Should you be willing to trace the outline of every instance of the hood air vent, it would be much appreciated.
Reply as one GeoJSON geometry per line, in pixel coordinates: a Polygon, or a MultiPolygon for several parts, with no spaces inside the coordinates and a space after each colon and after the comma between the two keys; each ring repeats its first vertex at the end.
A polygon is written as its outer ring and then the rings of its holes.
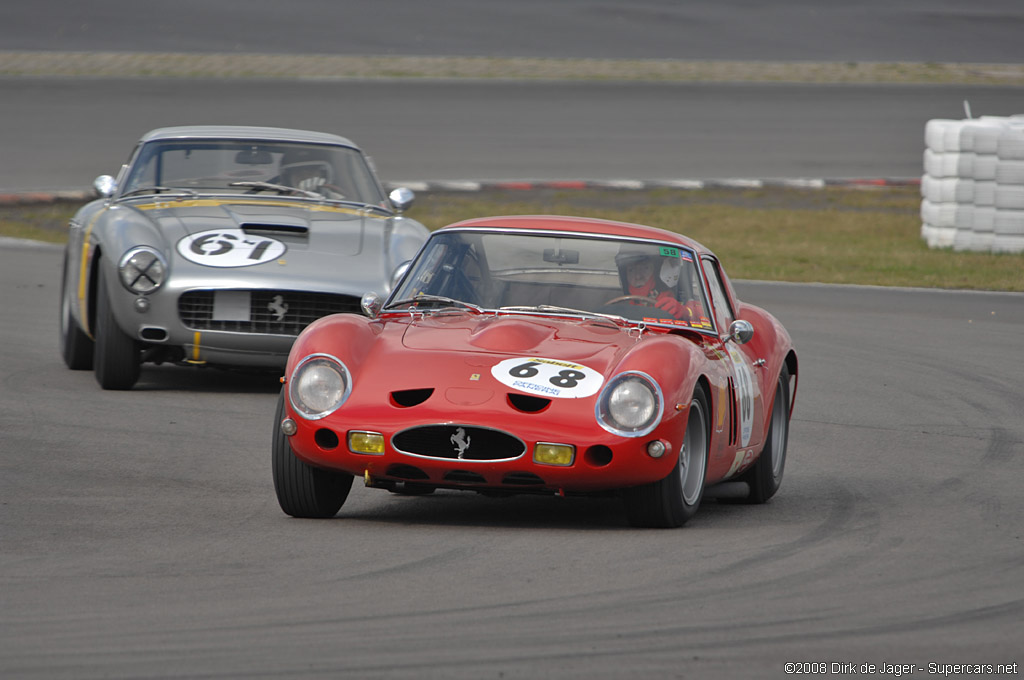
{"type": "Polygon", "coordinates": [[[308,226],[281,224],[272,224],[246,223],[241,226],[242,231],[248,234],[258,234],[265,235],[269,234],[288,235],[295,235],[304,236],[308,234],[309,230],[308,226]]]}
{"type": "Polygon", "coordinates": [[[414,389],[395,391],[391,393],[391,398],[393,403],[398,406],[407,408],[418,405],[426,401],[432,395],[434,388],[423,388],[421,389],[414,389]]]}
{"type": "Polygon", "coordinates": [[[547,408],[551,401],[550,399],[525,394],[515,393],[508,393],[508,401],[512,407],[520,411],[528,413],[537,413],[542,411],[547,408]]]}

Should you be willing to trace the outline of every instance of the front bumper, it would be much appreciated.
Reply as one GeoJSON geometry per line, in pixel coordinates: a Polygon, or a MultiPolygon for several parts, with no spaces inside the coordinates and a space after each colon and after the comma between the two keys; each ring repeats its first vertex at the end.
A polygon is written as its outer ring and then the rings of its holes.
{"type": "Polygon", "coordinates": [[[401,482],[448,488],[527,493],[591,493],[645,484],[662,479],[674,470],[683,435],[675,421],[664,422],[646,437],[628,438],[609,434],[592,421],[587,426],[560,424],[560,420],[532,414],[507,414],[499,420],[469,418],[469,413],[450,413],[456,420],[447,420],[439,412],[434,419],[412,420],[398,418],[339,417],[335,414],[314,422],[290,415],[296,431],[289,439],[293,452],[306,463],[363,477],[370,486],[386,486],[401,482]],[[539,443],[574,446],[575,455],[569,465],[553,465],[538,461],[534,454],[539,443]],[[354,452],[348,444],[351,432],[381,434],[384,451],[374,454],[354,452]],[[418,430],[437,430],[431,436],[435,444],[414,450],[409,433],[418,430]],[[478,436],[483,431],[494,433],[476,453],[467,443],[479,441],[478,436]],[[664,446],[660,457],[651,456],[648,445],[656,440],[664,446]]]}

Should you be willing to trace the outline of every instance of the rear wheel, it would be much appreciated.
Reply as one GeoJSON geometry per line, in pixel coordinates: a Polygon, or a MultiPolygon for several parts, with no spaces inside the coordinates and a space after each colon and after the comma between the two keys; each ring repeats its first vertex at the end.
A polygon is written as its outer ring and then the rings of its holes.
{"type": "Polygon", "coordinates": [[[754,504],[764,503],[774,495],[781,486],[785,465],[788,441],[790,410],[790,389],[788,368],[784,365],[779,376],[773,402],[771,418],[764,448],[753,466],[744,473],[740,479],[748,483],[750,490],[746,502],[754,504]]]}
{"type": "Polygon", "coordinates": [[[280,507],[288,515],[299,518],[329,518],[335,515],[347,499],[353,480],[352,474],[328,471],[308,465],[296,457],[290,446],[289,439],[281,430],[281,423],[286,416],[284,405],[284,392],[282,391],[276,411],[272,446],[272,468],[274,487],[280,507]]]}
{"type": "Polygon", "coordinates": [[[708,425],[708,401],[704,392],[699,386],[694,392],[689,410],[686,429],[675,469],[663,479],[650,484],[625,490],[624,497],[628,518],[631,525],[638,527],[672,528],[682,526],[696,513],[703,495],[710,440],[708,425]]]}
{"type": "Polygon", "coordinates": [[[60,346],[62,358],[67,367],[72,370],[89,370],[93,368],[94,343],[78,325],[71,313],[71,302],[70,295],[67,289],[67,255],[65,260],[62,277],[60,308],[60,346]]]}
{"type": "Polygon", "coordinates": [[[96,318],[94,360],[95,377],[102,388],[109,390],[128,390],[136,383],[140,375],[141,357],[140,344],[121,330],[114,317],[110,301],[110,288],[101,265],[98,272],[98,291],[96,303],[96,318]]]}

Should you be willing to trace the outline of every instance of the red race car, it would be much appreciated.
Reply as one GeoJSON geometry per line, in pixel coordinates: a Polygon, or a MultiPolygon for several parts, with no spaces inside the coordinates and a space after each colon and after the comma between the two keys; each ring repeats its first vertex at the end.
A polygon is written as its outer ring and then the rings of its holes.
{"type": "Polygon", "coordinates": [[[619,493],[632,526],[679,527],[695,514],[707,487],[727,482],[741,500],[761,504],[775,494],[782,480],[798,371],[797,357],[786,329],[765,310],[739,301],[718,259],[700,244],[680,235],[647,226],[574,217],[512,216],[467,220],[435,231],[413,261],[398,270],[392,294],[384,301],[372,292],[363,297],[361,314],[337,314],[315,321],[301,333],[291,349],[276,417],[272,451],[274,485],[282,511],[296,517],[334,517],[348,496],[355,475],[368,486],[412,495],[453,488],[490,494],[535,493],[570,495],[619,493]]]}

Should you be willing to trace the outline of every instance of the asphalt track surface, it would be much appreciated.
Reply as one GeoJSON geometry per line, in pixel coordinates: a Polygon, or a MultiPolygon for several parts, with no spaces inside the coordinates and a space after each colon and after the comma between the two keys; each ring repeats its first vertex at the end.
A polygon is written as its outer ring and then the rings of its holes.
{"type": "MultiPolygon", "coordinates": [[[[97,175],[115,172],[140,134],[163,125],[237,123],[320,129],[350,137],[373,155],[385,180],[397,182],[452,180],[700,180],[720,178],[916,178],[923,172],[924,125],[930,118],[963,118],[965,99],[975,116],[1024,113],[1024,88],[938,85],[796,85],[792,84],[436,81],[330,81],[37,78],[0,76],[0,192],[87,190],[97,175]]],[[[829,62],[948,62],[1020,64],[1024,9],[1018,0],[882,0],[751,3],[740,0],[634,0],[628,3],[605,0],[435,0],[296,0],[286,3],[267,0],[179,0],[171,6],[130,0],[84,3],[67,0],[43,0],[4,7],[0,24],[0,48],[6,51],[107,51],[126,55],[146,52],[449,56],[829,62]]]]}
{"type": "Polygon", "coordinates": [[[1024,422],[1020,417],[1020,387],[1024,382],[1024,299],[1022,295],[741,282],[739,294],[774,311],[796,339],[802,373],[783,488],[768,505],[745,507],[709,501],[681,531],[628,529],[617,501],[528,497],[496,499],[452,491],[413,499],[357,485],[337,518],[325,521],[290,520],[277,507],[270,476],[270,436],[278,386],[272,377],[170,367],[146,367],[135,391],[103,392],[88,372],[67,371],[57,353],[59,248],[0,247],[0,287],[7,295],[0,340],[0,428],[3,443],[0,675],[11,678],[194,678],[198,677],[455,678],[783,677],[786,662],[915,664],[923,676],[929,664],[1019,663],[1024,602],[1021,483],[1024,478],[1024,422]]]}
{"type": "MultiPolygon", "coordinates": [[[[453,492],[411,499],[357,486],[337,519],[323,521],[290,520],[277,507],[270,476],[270,435],[278,386],[273,376],[149,366],[132,392],[103,392],[90,374],[65,370],[56,345],[60,249],[0,243],[0,635],[0,678],[782,678],[788,662],[836,676],[845,664],[914,664],[914,676],[969,677],[951,664],[1021,664],[1024,610],[1024,428],[1020,406],[1024,372],[1023,295],[739,282],[739,295],[774,312],[792,332],[802,364],[784,487],[769,504],[754,508],[710,502],[679,532],[628,529],[617,501],[526,497],[500,500],[453,492]]],[[[424,83],[272,83],[0,79],[0,189],[79,188],[119,165],[139,134],[153,126],[186,122],[235,122],[307,126],[346,133],[368,148],[387,180],[602,177],[911,176],[919,173],[925,120],[962,116],[961,100],[970,95],[975,113],[1021,113],[1020,88],[704,86],[424,83]]],[[[233,50],[302,48],[376,54],[399,41],[402,53],[755,59],[888,59],[1019,62],[1020,8],[1017,2],[785,3],[770,13],[748,3],[543,3],[545,23],[535,3],[438,1],[435,14],[410,11],[418,3],[353,0],[351,22],[309,20],[331,16],[329,3],[225,2],[83,4],[58,1],[5,6],[0,36],[4,49],[207,49],[231,25],[233,50]],[[558,30],[578,19],[587,31],[558,30]]]]}
{"type": "Polygon", "coordinates": [[[183,124],[250,124],[317,129],[344,135],[363,147],[375,160],[383,180],[397,182],[452,180],[640,180],[738,178],[919,178],[923,172],[924,128],[930,118],[963,118],[966,98],[976,116],[1024,113],[1024,88],[953,86],[596,83],[590,82],[399,81],[297,82],[239,80],[131,79],[112,80],[0,78],[0,145],[10,162],[0,163],[0,191],[85,190],[99,174],[115,174],[138,138],[150,128],[183,124]]]}
{"type": "Polygon", "coordinates": [[[70,0],[39,0],[6,4],[0,23],[0,46],[5,50],[190,52],[309,53],[364,55],[429,55],[574,58],[740,60],[884,61],[1020,63],[1020,34],[1024,27],[1024,13],[1018,0],[857,0],[834,0],[754,2],[747,0],[514,0],[289,0],[176,0],[172,5],[148,0],[106,0],[97,4],[70,0]]]}

